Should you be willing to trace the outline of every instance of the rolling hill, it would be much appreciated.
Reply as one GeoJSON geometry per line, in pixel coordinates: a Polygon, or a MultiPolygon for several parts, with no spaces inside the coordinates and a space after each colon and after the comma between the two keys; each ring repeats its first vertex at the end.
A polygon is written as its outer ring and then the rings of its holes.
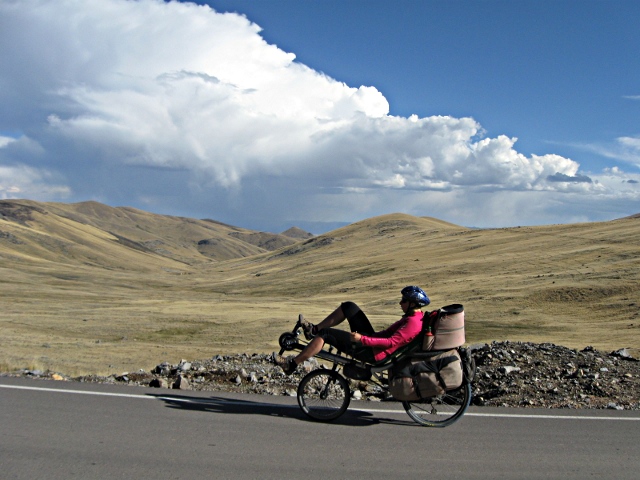
{"type": "Polygon", "coordinates": [[[198,220],[180,217],[158,215],[127,207],[114,208],[95,202],[86,202],[74,204],[42,203],[21,200],[11,201],[0,201],[1,234],[5,240],[3,250],[7,256],[15,255],[24,259],[77,263],[106,268],[119,268],[144,271],[157,265],[164,265],[168,268],[177,268],[233,258],[250,256],[296,243],[302,231],[293,236],[256,232],[234,227],[210,220],[198,220]]]}

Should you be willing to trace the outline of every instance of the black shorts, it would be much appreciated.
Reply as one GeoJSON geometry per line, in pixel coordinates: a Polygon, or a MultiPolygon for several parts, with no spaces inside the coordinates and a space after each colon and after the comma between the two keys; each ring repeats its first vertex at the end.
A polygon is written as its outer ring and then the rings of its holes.
{"type": "Polygon", "coordinates": [[[355,332],[365,335],[373,334],[374,330],[370,322],[362,310],[354,302],[345,302],[341,306],[343,312],[349,323],[350,328],[350,332],[344,330],[333,328],[321,329],[316,336],[323,338],[325,342],[335,347],[341,352],[362,361],[369,362],[374,362],[374,353],[372,348],[352,343],[350,333],[355,332]]]}

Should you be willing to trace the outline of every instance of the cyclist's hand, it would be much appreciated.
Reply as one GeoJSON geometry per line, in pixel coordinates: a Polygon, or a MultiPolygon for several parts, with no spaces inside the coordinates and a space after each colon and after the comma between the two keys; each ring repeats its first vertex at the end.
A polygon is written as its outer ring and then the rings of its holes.
{"type": "Polygon", "coordinates": [[[360,343],[362,335],[356,332],[352,332],[350,333],[351,337],[351,342],[354,343],[360,343]]]}

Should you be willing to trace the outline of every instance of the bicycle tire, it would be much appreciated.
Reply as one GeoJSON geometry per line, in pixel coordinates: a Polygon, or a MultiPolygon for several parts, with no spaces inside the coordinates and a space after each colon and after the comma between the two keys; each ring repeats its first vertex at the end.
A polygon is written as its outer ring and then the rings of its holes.
{"type": "Polygon", "coordinates": [[[402,403],[407,413],[414,421],[423,426],[432,427],[445,427],[454,423],[462,417],[470,404],[471,398],[471,383],[465,382],[460,388],[450,391],[438,396],[420,401],[403,401],[402,403]]]}
{"type": "Polygon", "coordinates": [[[346,379],[336,371],[325,369],[317,369],[306,375],[301,381],[297,390],[297,398],[299,406],[306,415],[317,421],[327,422],[335,419],[342,415],[348,407],[350,402],[350,390],[349,385],[346,379]]]}

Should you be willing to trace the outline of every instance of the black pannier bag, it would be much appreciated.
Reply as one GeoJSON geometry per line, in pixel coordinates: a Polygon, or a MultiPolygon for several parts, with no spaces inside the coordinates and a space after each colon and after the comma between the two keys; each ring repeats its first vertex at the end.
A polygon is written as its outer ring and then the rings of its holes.
{"type": "Polygon", "coordinates": [[[390,376],[389,391],[394,398],[401,401],[415,401],[436,396],[460,387],[463,381],[463,371],[460,354],[455,348],[447,351],[423,353],[399,362],[393,367],[390,376]]]}
{"type": "Polygon", "coordinates": [[[461,361],[464,377],[471,384],[475,378],[476,370],[476,363],[471,350],[466,348],[459,348],[458,351],[461,357],[461,361]]]}

